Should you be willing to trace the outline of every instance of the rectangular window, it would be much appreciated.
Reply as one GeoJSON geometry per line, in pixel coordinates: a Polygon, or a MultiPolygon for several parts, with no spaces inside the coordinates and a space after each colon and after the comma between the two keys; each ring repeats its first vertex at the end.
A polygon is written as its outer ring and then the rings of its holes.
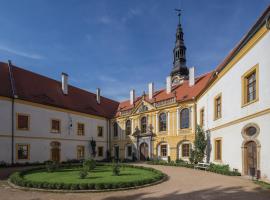
{"type": "Polygon", "coordinates": [[[29,160],[30,156],[30,145],[28,144],[18,144],[16,145],[17,153],[17,160],[29,160]]]}
{"type": "Polygon", "coordinates": [[[220,161],[222,160],[222,140],[220,139],[216,139],[215,142],[215,160],[220,161]]]}
{"type": "Polygon", "coordinates": [[[30,119],[29,115],[21,114],[17,114],[17,129],[20,130],[29,130],[30,119]]]}
{"type": "Polygon", "coordinates": [[[78,123],[77,126],[77,135],[83,136],[85,133],[85,125],[82,123],[78,123]]]}
{"type": "Polygon", "coordinates": [[[162,145],[160,146],[161,150],[161,156],[163,157],[167,157],[167,145],[165,144],[166,145],[162,145]]]}
{"type": "Polygon", "coordinates": [[[254,102],[258,100],[258,65],[256,65],[247,72],[242,76],[242,105],[244,106],[254,102]]]}
{"type": "Polygon", "coordinates": [[[98,157],[103,157],[103,147],[101,146],[99,147],[98,148],[98,157]]]}
{"type": "Polygon", "coordinates": [[[204,124],[205,118],[204,120],[205,116],[204,117],[205,114],[204,109],[203,107],[200,111],[200,126],[203,127],[204,125],[204,124]]]}
{"type": "Polygon", "coordinates": [[[182,157],[189,157],[190,155],[190,144],[182,144],[182,157]]]}
{"type": "Polygon", "coordinates": [[[51,122],[51,132],[54,133],[60,133],[61,131],[61,127],[60,129],[61,125],[60,120],[54,119],[52,119],[51,122]]]}
{"type": "Polygon", "coordinates": [[[77,159],[84,159],[85,157],[85,147],[81,145],[80,145],[78,146],[77,147],[77,159]]]}
{"type": "Polygon", "coordinates": [[[221,94],[219,95],[216,97],[215,96],[214,105],[214,118],[215,120],[221,118],[222,114],[222,98],[221,94]]]}
{"type": "Polygon", "coordinates": [[[99,126],[97,127],[98,137],[103,137],[103,127],[102,126],[99,126]]]}
{"type": "Polygon", "coordinates": [[[128,146],[127,149],[127,156],[130,157],[132,156],[132,146],[128,146]]]}

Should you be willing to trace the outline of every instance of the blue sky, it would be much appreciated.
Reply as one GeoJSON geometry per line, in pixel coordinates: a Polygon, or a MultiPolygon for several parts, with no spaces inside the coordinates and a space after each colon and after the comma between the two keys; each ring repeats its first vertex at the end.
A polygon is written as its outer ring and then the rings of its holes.
{"type": "Polygon", "coordinates": [[[9,58],[15,64],[24,68],[50,77],[59,80],[61,72],[65,72],[69,74],[71,84],[84,89],[94,92],[97,87],[101,87],[102,95],[118,100],[129,99],[129,90],[134,88],[137,95],[141,95],[143,91],[147,91],[148,82],[154,82],[157,89],[165,86],[165,78],[171,72],[173,57],[172,52],[174,45],[177,18],[174,8],[181,6],[184,10],[182,21],[184,32],[184,37],[187,49],[187,66],[196,66],[196,73],[199,75],[215,68],[250,28],[269,4],[270,0],[181,0],[167,0],[56,0],[1,0],[0,22],[1,26],[0,37],[0,60],[6,62],[9,58]]]}

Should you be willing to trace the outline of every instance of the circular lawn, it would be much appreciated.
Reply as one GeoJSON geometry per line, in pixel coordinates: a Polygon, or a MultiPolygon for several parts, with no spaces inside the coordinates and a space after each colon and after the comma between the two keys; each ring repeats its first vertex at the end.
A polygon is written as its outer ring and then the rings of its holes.
{"type": "Polygon", "coordinates": [[[157,170],[150,168],[136,166],[126,165],[122,165],[120,168],[120,175],[113,175],[113,165],[97,165],[96,168],[90,171],[85,178],[80,178],[79,174],[82,167],[62,167],[53,172],[48,172],[45,168],[25,171],[21,172],[17,172],[11,176],[10,181],[16,185],[33,188],[48,189],[75,190],[101,190],[112,189],[129,188],[136,187],[157,182],[164,178],[164,174],[157,170]]]}

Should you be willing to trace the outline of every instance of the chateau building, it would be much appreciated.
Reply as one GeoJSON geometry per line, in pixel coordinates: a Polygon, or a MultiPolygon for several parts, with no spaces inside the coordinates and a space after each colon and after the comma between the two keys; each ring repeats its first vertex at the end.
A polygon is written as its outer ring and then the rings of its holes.
{"type": "Polygon", "coordinates": [[[232,169],[237,170],[244,175],[257,175],[266,180],[270,181],[270,165],[269,161],[270,143],[270,86],[270,56],[270,8],[269,6],[247,33],[222,62],[211,72],[195,77],[195,68],[186,66],[186,57],[187,49],[184,42],[184,32],[179,18],[175,38],[175,46],[173,50],[173,64],[171,72],[166,79],[166,88],[156,91],[153,83],[148,83],[148,92],[136,97],[135,89],[130,91],[130,100],[119,102],[100,96],[101,91],[97,89],[96,94],[82,90],[68,84],[68,75],[63,72],[60,82],[15,66],[10,62],[0,64],[0,161],[9,163],[42,162],[46,160],[64,161],[70,159],[81,159],[92,156],[99,160],[105,159],[109,155],[115,158],[144,160],[155,158],[166,160],[173,160],[180,159],[188,161],[195,137],[196,126],[200,125],[205,131],[209,139],[206,161],[218,164],[229,164],[232,169]],[[94,153],[89,141],[97,142],[94,153]]]}

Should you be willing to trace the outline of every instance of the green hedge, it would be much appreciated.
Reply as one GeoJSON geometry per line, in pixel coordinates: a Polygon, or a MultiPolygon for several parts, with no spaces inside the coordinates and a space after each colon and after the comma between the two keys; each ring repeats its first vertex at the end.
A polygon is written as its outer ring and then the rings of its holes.
{"type": "MultiPolygon", "coordinates": [[[[16,172],[11,175],[9,180],[14,184],[22,187],[37,188],[45,189],[66,190],[100,190],[111,189],[128,188],[133,187],[140,186],[153,183],[158,181],[162,179],[166,176],[165,174],[155,169],[145,167],[141,166],[137,166],[121,164],[122,167],[126,167],[142,169],[150,171],[156,173],[156,176],[152,178],[130,182],[105,183],[95,183],[97,184],[91,183],[80,183],[76,184],[64,183],[49,183],[45,181],[43,182],[39,181],[39,182],[27,180],[24,179],[24,176],[27,172],[40,169],[44,169],[44,167],[40,168],[36,168],[31,170],[27,170],[19,172],[16,172]]],[[[110,164],[103,164],[106,165],[112,165],[110,164]]]]}
{"type": "MultiPolygon", "coordinates": [[[[236,176],[241,176],[241,174],[239,172],[231,171],[229,165],[219,165],[211,163],[209,168],[206,170],[214,173],[223,174],[221,175],[236,176]]],[[[151,160],[153,161],[149,161],[148,164],[153,165],[157,165],[174,166],[179,167],[194,168],[195,165],[181,160],[177,160],[174,162],[175,161],[168,162],[161,160],[151,160]]]]}

